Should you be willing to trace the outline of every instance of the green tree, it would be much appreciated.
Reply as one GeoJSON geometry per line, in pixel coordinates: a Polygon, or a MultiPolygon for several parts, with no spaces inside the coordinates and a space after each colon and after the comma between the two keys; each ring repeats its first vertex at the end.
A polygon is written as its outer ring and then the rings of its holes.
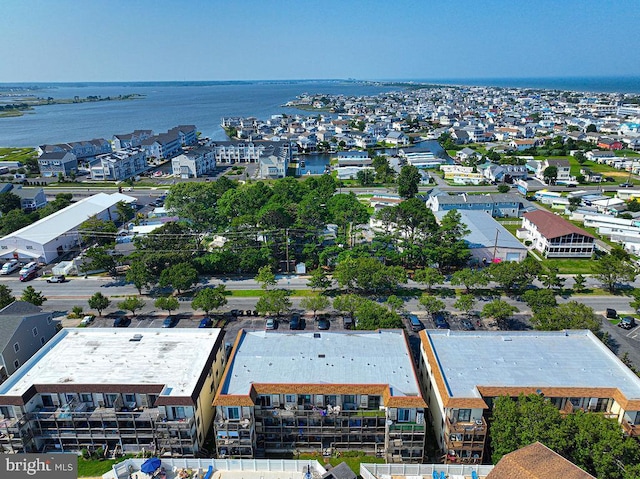
{"type": "Polygon", "coordinates": [[[12,210],[21,209],[21,198],[12,192],[8,191],[9,192],[0,193],[0,213],[5,214],[12,210]]]}
{"type": "Polygon", "coordinates": [[[462,269],[454,272],[451,276],[451,284],[455,286],[464,285],[466,294],[470,294],[475,287],[488,285],[489,280],[484,270],[467,268],[462,269]]]}
{"type": "Polygon", "coordinates": [[[4,284],[0,284],[0,309],[4,308],[15,301],[15,297],[12,294],[12,290],[4,284]]]}
{"type": "Polygon", "coordinates": [[[21,300],[28,302],[37,306],[41,306],[47,299],[42,293],[41,291],[36,291],[32,285],[25,287],[21,296],[21,300]]]}
{"type": "Polygon", "coordinates": [[[470,253],[468,243],[463,239],[471,232],[462,221],[460,213],[455,209],[447,212],[441,219],[437,234],[437,238],[435,246],[435,255],[434,260],[437,261],[439,270],[444,272],[457,269],[465,265],[469,259],[470,253]]]}
{"type": "Polygon", "coordinates": [[[176,310],[180,307],[178,299],[172,296],[164,296],[157,298],[154,302],[154,306],[159,309],[168,311],[170,317],[172,311],[176,310]]]}
{"type": "Polygon", "coordinates": [[[467,315],[473,310],[476,301],[474,296],[470,294],[463,294],[458,298],[454,304],[454,307],[463,312],[467,315]]]}
{"type": "Polygon", "coordinates": [[[406,165],[401,168],[397,181],[398,187],[398,194],[404,198],[413,198],[418,192],[418,186],[421,180],[421,176],[419,171],[414,165],[406,165]]]}
{"type": "Polygon", "coordinates": [[[165,287],[170,286],[176,290],[180,295],[181,292],[190,288],[197,282],[198,278],[197,270],[188,262],[184,262],[173,265],[161,272],[159,286],[165,287]]]}
{"type": "Polygon", "coordinates": [[[377,155],[372,157],[372,165],[375,171],[375,176],[377,181],[381,183],[386,183],[394,181],[395,177],[395,171],[391,167],[389,163],[388,158],[384,156],[377,155]]]}
{"type": "Polygon", "coordinates": [[[115,243],[116,234],[118,230],[113,221],[99,219],[94,215],[81,224],[78,229],[84,244],[94,244],[103,246],[116,244],[115,243]]]}
{"type": "Polygon", "coordinates": [[[314,290],[319,290],[322,292],[324,292],[330,288],[332,284],[332,280],[328,277],[325,271],[320,267],[315,269],[310,272],[310,278],[306,285],[310,287],[314,290]]]}
{"type": "Polygon", "coordinates": [[[130,296],[121,301],[118,303],[118,307],[127,311],[131,311],[133,316],[136,316],[135,312],[142,309],[146,304],[146,302],[139,298],[134,296],[130,296]]]}
{"type": "Polygon", "coordinates": [[[522,263],[506,262],[494,263],[490,265],[487,271],[490,278],[497,283],[508,293],[514,293],[523,290],[530,284],[540,271],[540,266],[538,262],[532,259],[527,258],[522,263]]]}
{"type": "Polygon", "coordinates": [[[20,209],[13,209],[0,217],[0,235],[5,236],[33,223],[38,219],[38,213],[26,213],[20,209]]]}
{"type": "Polygon", "coordinates": [[[385,303],[389,309],[393,312],[396,312],[402,309],[404,305],[404,301],[401,297],[394,295],[390,295],[387,299],[385,303]]]}
{"type": "Polygon", "coordinates": [[[228,191],[236,188],[237,184],[224,176],[213,182],[181,182],[172,186],[165,200],[165,207],[173,211],[181,218],[189,220],[194,230],[199,232],[211,230],[213,226],[217,225],[221,223],[221,219],[218,214],[218,203],[221,197],[228,191]]]}
{"type": "Polygon", "coordinates": [[[573,277],[574,283],[573,290],[579,293],[584,291],[586,287],[586,279],[582,274],[578,273],[573,277]]]}
{"type": "Polygon", "coordinates": [[[125,280],[134,285],[140,294],[142,294],[142,289],[150,287],[154,280],[154,277],[151,271],[145,263],[142,260],[138,259],[132,261],[125,275],[125,280]]]}
{"type": "Polygon", "coordinates": [[[578,209],[582,202],[582,199],[579,197],[570,197],[569,199],[569,203],[568,210],[572,212],[578,209]]]}
{"type": "Polygon", "coordinates": [[[324,310],[330,306],[330,300],[326,296],[318,295],[304,297],[301,301],[300,304],[302,308],[313,311],[314,319],[316,318],[316,313],[320,310],[324,310]]]}
{"type": "Polygon", "coordinates": [[[101,270],[106,271],[113,277],[117,276],[117,266],[123,256],[104,246],[94,246],[89,248],[85,251],[84,256],[88,261],[84,263],[83,268],[86,271],[92,270],[99,271],[101,270]]]}
{"type": "Polygon", "coordinates": [[[226,291],[225,285],[218,285],[212,288],[207,287],[200,290],[196,293],[191,304],[193,308],[203,310],[208,317],[210,311],[216,310],[227,304],[226,291]]]}
{"type": "Polygon", "coordinates": [[[373,185],[375,181],[375,172],[368,168],[363,168],[365,169],[360,169],[357,173],[356,177],[361,186],[366,186],[373,185]]]}
{"type": "Polygon", "coordinates": [[[353,318],[357,309],[366,299],[358,295],[352,294],[344,294],[336,297],[333,302],[333,307],[337,310],[341,312],[346,313],[353,318]]]}
{"type": "Polygon", "coordinates": [[[423,293],[419,299],[419,305],[426,310],[429,314],[433,316],[434,314],[442,311],[446,308],[446,304],[441,300],[437,298],[426,293],[423,293]]]}
{"type": "Polygon", "coordinates": [[[544,180],[547,184],[555,184],[558,174],[558,170],[556,166],[547,166],[543,172],[543,176],[544,180]]]}
{"type": "Polygon", "coordinates": [[[135,207],[131,204],[127,203],[123,201],[119,201],[116,205],[116,210],[119,222],[125,223],[135,217],[136,211],[135,207]]]}
{"type": "Polygon", "coordinates": [[[254,278],[256,282],[260,284],[262,289],[267,290],[271,287],[277,285],[277,281],[274,273],[271,266],[264,266],[258,269],[258,273],[255,278],[254,278]]]}
{"type": "Polygon", "coordinates": [[[511,305],[505,301],[498,299],[496,299],[484,305],[481,313],[482,317],[491,318],[495,321],[500,329],[508,329],[508,320],[515,312],[519,311],[517,307],[511,305]]]}
{"type": "Polygon", "coordinates": [[[510,186],[505,184],[499,184],[497,188],[498,192],[504,194],[504,193],[508,193],[510,190],[510,186]]]}
{"type": "Polygon", "coordinates": [[[572,301],[552,307],[545,307],[538,309],[530,320],[536,330],[557,331],[569,329],[589,329],[595,332],[599,331],[601,326],[601,318],[593,312],[593,309],[586,305],[575,301],[572,301]]]}
{"type": "Polygon", "coordinates": [[[273,289],[269,290],[265,290],[262,296],[256,303],[256,310],[262,314],[275,314],[279,317],[284,312],[290,309],[292,305],[290,298],[290,291],[282,289],[273,289]]]}
{"type": "Polygon", "coordinates": [[[521,295],[522,299],[531,309],[535,313],[545,309],[554,308],[557,306],[557,302],[555,293],[552,290],[547,289],[543,290],[528,290],[521,295]]]}
{"type": "Polygon", "coordinates": [[[368,222],[369,218],[369,214],[366,207],[362,204],[352,192],[345,194],[336,194],[327,200],[326,205],[329,216],[332,221],[339,226],[341,232],[346,235],[348,224],[363,224],[368,222]]]}
{"type": "Polygon", "coordinates": [[[365,257],[353,258],[349,257],[344,260],[339,262],[334,271],[333,277],[341,287],[345,287],[349,290],[358,290],[367,294],[391,291],[399,284],[408,282],[406,272],[403,268],[396,266],[386,266],[375,258],[365,257]]]}
{"type": "Polygon", "coordinates": [[[607,254],[592,263],[592,268],[593,276],[611,293],[615,292],[619,284],[623,282],[633,282],[636,276],[634,266],[628,261],[616,257],[610,254],[607,254]]]}
{"type": "Polygon", "coordinates": [[[444,283],[445,278],[436,268],[428,267],[423,269],[417,270],[414,274],[413,280],[418,283],[423,284],[427,286],[427,291],[431,293],[433,285],[440,284],[444,283]]]}
{"type": "Polygon", "coordinates": [[[593,132],[597,132],[597,128],[595,124],[592,123],[588,125],[585,131],[588,133],[593,132]]]}
{"type": "Polygon", "coordinates": [[[565,282],[565,279],[560,277],[558,273],[559,272],[558,267],[553,265],[546,266],[546,271],[541,272],[538,276],[539,281],[548,289],[561,289],[565,282]]]}
{"type": "Polygon", "coordinates": [[[98,311],[98,315],[102,317],[102,311],[103,311],[110,306],[111,302],[108,297],[107,297],[100,292],[96,292],[89,298],[88,303],[89,307],[98,311]]]}
{"type": "Polygon", "coordinates": [[[359,305],[355,313],[356,323],[356,329],[361,330],[373,330],[381,328],[403,328],[402,320],[398,314],[371,300],[364,299],[359,305]]]}

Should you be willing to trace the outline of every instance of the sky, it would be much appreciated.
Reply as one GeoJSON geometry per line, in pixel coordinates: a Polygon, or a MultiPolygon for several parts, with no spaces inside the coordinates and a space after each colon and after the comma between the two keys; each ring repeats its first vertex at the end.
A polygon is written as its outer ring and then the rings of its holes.
{"type": "Polygon", "coordinates": [[[640,75],[640,2],[634,0],[297,0],[0,0],[0,82],[177,81],[316,79],[359,79],[368,80],[423,79],[519,78],[640,75]]]}

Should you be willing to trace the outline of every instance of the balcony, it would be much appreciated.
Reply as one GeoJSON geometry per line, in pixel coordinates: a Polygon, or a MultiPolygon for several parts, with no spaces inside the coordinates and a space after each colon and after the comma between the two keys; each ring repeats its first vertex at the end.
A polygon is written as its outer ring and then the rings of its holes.
{"type": "Polygon", "coordinates": [[[640,437],[640,424],[632,424],[625,420],[623,420],[621,424],[625,434],[632,437],[640,437]]]}
{"type": "Polygon", "coordinates": [[[449,433],[461,433],[481,435],[485,435],[487,430],[487,425],[483,417],[477,420],[469,421],[453,421],[447,417],[446,420],[446,431],[449,433]]]}

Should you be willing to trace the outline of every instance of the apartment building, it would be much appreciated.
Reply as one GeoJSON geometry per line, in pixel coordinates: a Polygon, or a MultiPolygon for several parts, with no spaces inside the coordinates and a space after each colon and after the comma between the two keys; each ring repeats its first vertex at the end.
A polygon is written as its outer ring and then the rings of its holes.
{"type": "Polygon", "coordinates": [[[148,169],[146,151],[142,148],[128,148],[97,156],[95,161],[90,164],[91,178],[95,180],[109,180],[122,181],[136,176],[148,169]]]}
{"type": "Polygon", "coordinates": [[[295,451],[312,451],[325,453],[355,449],[383,457],[390,462],[422,462],[425,437],[425,405],[416,376],[406,336],[403,330],[387,330],[348,332],[274,332],[241,330],[238,335],[218,392],[213,403],[216,409],[214,427],[218,457],[249,458],[295,451]]]}
{"type": "Polygon", "coordinates": [[[494,399],[504,395],[516,397],[522,394],[541,394],[562,411],[569,413],[578,409],[601,413],[617,420],[626,434],[636,437],[640,436],[640,379],[611,352],[592,332],[585,330],[550,332],[528,331],[476,331],[422,330],[421,336],[419,375],[425,390],[429,414],[439,446],[448,462],[481,464],[485,459],[488,437],[487,419],[494,399]]]}
{"type": "Polygon", "coordinates": [[[78,171],[78,161],[76,156],[72,152],[63,150],[48,152],[42,153],[38,159],[38,163],[41,175],[44,177],[55,177],[61,174],[66,177],[78,171]]]}
{"type": "Polygon", "coordinates": [[[197,178],[213,171],[216,166],[215,156],[212,147],[200,147],[177,156],[172,159],[172,172],[174,176],[182,178],[197,178]]]}
{"type": "Polygon", "coordinates": [[[481,211],[489,214],[494,217],[518,217],[527,209],[531,208],[531,203],[526,200],[520,195],[508,193],[502,194],[488,194],[470,195],[466,194],[456,195],[450,195],[446,193],[438,193],[429,197],[426,201],[426,206],[430,208],[433,212],[454,210],[464,211],[462,210],[481,211]]]}
{"type": "Polygon", "coordinates": [[[145,451],[164,456],[195,456],[201,449],[213,419],[212,403],[226,360],[223,337],[220,329],[170,329],[66,328],[61,331],[0,386],[0,452],[75,452],[105,447],[109,452],[130,453],[145,451]]]}

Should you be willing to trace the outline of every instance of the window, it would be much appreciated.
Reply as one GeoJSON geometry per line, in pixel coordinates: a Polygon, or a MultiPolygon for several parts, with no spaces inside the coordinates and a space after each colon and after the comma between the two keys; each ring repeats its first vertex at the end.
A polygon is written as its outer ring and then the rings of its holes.
{"type": "Polygon", "coordinates": [[[32,333],[34,337],[37,337],[38,336],[38,332],[37,328],[33,328],[32,333]]]}
{"type": "Polygon", "coordinates": [[[397,417],[398,422],[408,422],[410,419],[410,410],[408,409],[398,409],[397,417]]]}
{"type": "Polygon", "coordinates": [[[227,407],[227,415],[228,419],[239,419],[240,417],[240,412],[238,407],[227,407]]]}
{"type": "Polygon", "coordinates": [[[15,343],[14,346],[14,350],[16,353],[20,351],[20,348],[19,343],[15,343]]]}
{"type": "Polygon", "coordinates": [[[286,395],[285,396],[285,402],[288,403],[295,403],[296,401],[296,397],[297,396],[288,394],[286,395]]]}
{"type": "Polygon", "coordinates": [[[459,409],[457,415],[457,420],[462,422],[466,422],[470,421],[471,409],[459,409]]]}
{"type": "Polygon", "coordinates": [[[29,250],[33,250],[33,246],[31,245],[26,245],[26,249],[29,250]]]}
{"type": "Polygon", "coordinates": [[[263,407],[271,407],[271,396],[267,395],[259,395],[258,398],[259,404],[263,407]]]}
{"type": "Polygon", "coordinates": [[[350,404],[355,404],[356,401],[355,396],[356,395],[344,395],[343,398],[343,404],[347,403],[350,404]]]}
{"type": "Polygon", "coordinates": [[[90,394],[82,393],[81,395],[80,393],[80,398],[81,402],[86,403],[91,403],[92,401],[92,395],[90,394]]]}
{"type": "Polygon", "coordinates": [[[125,394],[125,402],[128,403],[135,403],[136,401],[135,394],[125,394]]]}

